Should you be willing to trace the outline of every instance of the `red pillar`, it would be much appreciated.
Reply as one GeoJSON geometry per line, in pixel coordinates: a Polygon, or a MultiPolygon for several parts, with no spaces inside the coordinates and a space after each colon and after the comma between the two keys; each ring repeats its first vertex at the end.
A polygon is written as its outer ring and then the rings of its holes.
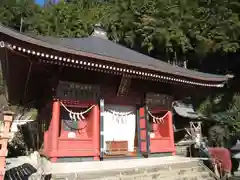
{"type": "Polygon", "coordinates": [[[175,147],[174,138],[173,125],[172,116],[172,112],[170,111],[168,111],[168,118],[169,126],[170,138],[172,149],[173,147],[172,155],[176,155],[176,151],[175,147]]]}
{"type": "Polygon", "coordinates": [[[54,162],[56,162],[57,158],[55,155],[57,153],[58,149],[58,143],[60,123],[60,105],[59,101],[55,101],[53,102],[52,117],[52,152],[53,156],[51,157],[51,161],[54,162]]]}
{"type": "Polygon", "coordinates": [[[94,160],[100,160],[100,114],[99,107],[98,105],[94,107],[93,106],[92,112],[93,110],[93,146],[95,153],[94,160]]]}

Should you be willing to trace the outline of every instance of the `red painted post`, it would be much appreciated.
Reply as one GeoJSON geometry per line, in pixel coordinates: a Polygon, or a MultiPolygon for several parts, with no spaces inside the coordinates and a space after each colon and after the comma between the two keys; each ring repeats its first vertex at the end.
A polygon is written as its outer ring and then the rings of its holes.
{"type": "Polygon", "coordinates": [[[172,112],[170,111],[168,111],[168,116],[169,128],[170,138],[172,149],[173,147],[172,155],[176,155],[176,150],[174,140],[173,124],[172,117],[172,112]]]}
{"type": "Polygon", "coordinates": [[[58,142],[60,127],[60,103],[59,101],[55,101],[53,102],[52,117],[52,152],[53,156],[51,158],[51,162],[56,162],[57,158],[54,154],[56,154],[58,150],[58,142]]]}
{"type": "Polygon", "coordinates": [[[94,160],[100,160],[100,112],[98,104],[97,106],[93,107],[92,112],[93,110],[93,144],[95,152],[94,160]]]}
{"type": "Polygon", "coordinates": [[[10,129],[13,119],[13,117],[14,113],[9,111],[5,111],[4,113],[3,111],[4,116],[4,120],[3,121],[4,125],[3,130],[0,135],[1,135],[0,140],[1,149],[0,150],[0,180],[4,180],[6,161],[6,157],[8,152],[7,147],[8,141],[10,137],[10,129]]]}

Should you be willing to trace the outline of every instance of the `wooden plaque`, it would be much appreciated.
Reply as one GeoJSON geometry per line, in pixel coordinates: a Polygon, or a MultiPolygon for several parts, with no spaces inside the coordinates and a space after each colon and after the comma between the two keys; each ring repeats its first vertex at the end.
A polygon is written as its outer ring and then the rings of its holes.
{"type": "Polygon", "coordinates": [[[169,109],[172,107],[173,97],[165,94],[149,93],[146,94],[146,100],[145,98],[146,104],[147,106],[152,107],[160,107],[164,108],[169,109]]]}
{"type": "Polygon", "coordinates": [[[75,83],[63,81],[60,81],[57,87],[56,93],[56,97],[60,99],[67,100],[99,100],[100,94],[100,87],[96,85],[86,84],[75,83]]]}

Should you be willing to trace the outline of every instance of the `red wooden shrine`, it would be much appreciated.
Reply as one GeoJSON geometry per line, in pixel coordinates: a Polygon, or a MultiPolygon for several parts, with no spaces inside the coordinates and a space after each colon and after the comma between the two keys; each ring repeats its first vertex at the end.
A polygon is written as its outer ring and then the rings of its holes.
{"type": "Polygon", "coordinates": [[[141,142],[141,149],[143,152],[147,152],[147,147],[149,146],[149,153],[155,153],[153,154],[160,153],[171,152],[174,156],[176,152],[174,141],[173,125],[172,120],[172,112],[167,110],[164,111],[162,108],[155,108],[150,111],[145,108],[141,108],[140,111],[140,137],[143,142],[141,142]],[[162,116],[155,116],[155,114],[157,115],[161,114],[165,114],[162,116]],[[147,138],[149,138],[149,144],[148,146],[147,144],[147,138]],[[147,128],[148,124],[149,123],[150,128],[147,128]],[[149,133],[149,137],[148,136],[149,133]]]}
{"type": "MultiPolygon", "coordinates": [[[[98,104],[95,104],[79,102],[55,100],[53,103],[51,122],[48,129],[44,134],[44,147],[42,154],[51,158],[52,162],[56,162],[57,158],[66,157],[94,157],[94,161],[100,159],[100,114],[100,108],[98,104]],[[90,110],[84,120],[78,121],[77,128],[70,131],[65,130],[63,126],[65,122],[62,121],[60,116],[61,112],[79,110],[85,109],[90,107],[90,110]]],[[[162,153],[169,152],[174,155],[175,151],[171,111],[163,111],[162,108],[155,108],[150,111],[145,108],[139,108],[139,118],[136,117],[136,121],[140,122],[140,131],[135,133],[135,141],[138,139],[145,141],[141,143],[139,148],[137,143],[135,146],[143,153],[162,153]],[[163,117],[158,117],[163,113],[164,113],[163,117]],[[154,121],[150,118],[157,118],[154,121]]],[[[120,152],[124,147],[125,141],[112,141],[106,142],[112,146],[112,151],[114,151],[118,154],[125,155],[120,152]]],[[[137,152],[130,155],[133,156],[137,156],[137,152]]],[[[125,107],[127,105],[120,105],[121,107],[125,107]]]]}
{"type": "Polygon", "coordinates": [[[174,138],[173,127],[172,116],[172,112],[170,111],[163,111],[155,109],[154,112],[152,109],[151,114],[153,117],[150,118],[156,117],[155,114],[164,114],[161,118],[156,120],[151,123],[151,126],[152,130],[150,136],[150,151],[151,153],[166,152],[172,152],[173,156],[175,154],[176,150],[175,151],[174,138]]]}
{"type": "Polygon", "coordinates": [[[199,90],[208,92],[214,88],[223,87],[228,78],[227,76],[205,74],[174,66],[131,50],[108,40],[104,31],[99,28],[95,29],[92,35],[87,38],[58,39],[27,36],[0,25],[0,57],[7,90],[9,103],[26,107],[33,106],[39,110],[38,138],[43,140],[38,147],[33,147],[34,150],[39,150],[45,156],[49,158],[54,162],[62,158],[92,158],[97,161],[117,156],[149,156],[153,154],[166,153],[175,154],[174,140],[172,120],[172,102],[176,99],[180,99],[190,95],[196,95],[193,88],[198,87],[199,90]]]}
{"type": "MultiPolygon", "coordinates": [[[[52,117],[50,125],[48,129],[44,135],[44,148],[42,154],[48,157],[50,157],[52,162],[54,162],[60,157],[94,157],[95,160],[99,160],[100,145],[99,142],[100,137],[99,124],[100,126],[99,106],[96,104],[91,104],[91,109],[87,117],[82,121],[77,121],[77,125],[76,129],[71,130],[71,132],[64,130],[63,126],[65,122],[61,121],[60,111],[64,111],[64,108],[61,108],[63,103],[57,100],[53,102],[52,117]]],[[[88,107],[88,104],[72,104],[71,101],[68,101],[67,108],[71,108],[80,109],[88,107]]]]}

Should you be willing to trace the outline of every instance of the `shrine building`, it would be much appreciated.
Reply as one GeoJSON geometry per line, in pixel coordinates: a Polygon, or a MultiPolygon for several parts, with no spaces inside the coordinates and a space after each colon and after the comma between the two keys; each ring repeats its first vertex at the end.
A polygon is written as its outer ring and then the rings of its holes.
{"type": "Polygon", "coordinates": [[[101,28],[96,28],[91,36],[84,38],[60,38],[26,35],[0,25],[0,57],[5,86],[8,100],[10,104],[37,108],[39,113],[38,122],[38,138],[41,143],[38,150],[53,162],[68,158],[78,158],[82,160],[103,160],[115,157],[149,157],[167,154],[174,155],[176,151],[174,141],[172,118],[172,102],[190,95],[200,96],[222,87],[228,80],[227,76],[209,74],[198,72],[175,66],[139,53],[108,40],[106,33],[101,28]]]}

